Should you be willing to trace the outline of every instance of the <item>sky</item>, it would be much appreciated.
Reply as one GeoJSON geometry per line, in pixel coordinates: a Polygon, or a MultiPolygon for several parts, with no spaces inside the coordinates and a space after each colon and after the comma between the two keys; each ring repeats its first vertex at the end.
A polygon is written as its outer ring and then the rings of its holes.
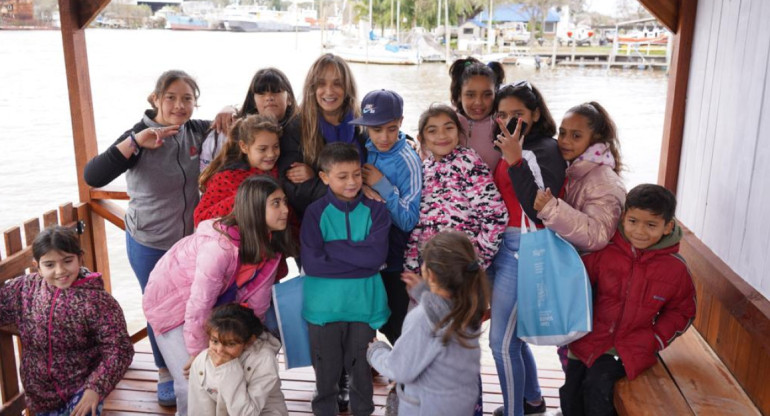
{"type": "Polygon", "coordinates": [[[614,16],[617,12],[617,0],[585,0],[589,10],[601,13],[605,15],[614,16]]]}

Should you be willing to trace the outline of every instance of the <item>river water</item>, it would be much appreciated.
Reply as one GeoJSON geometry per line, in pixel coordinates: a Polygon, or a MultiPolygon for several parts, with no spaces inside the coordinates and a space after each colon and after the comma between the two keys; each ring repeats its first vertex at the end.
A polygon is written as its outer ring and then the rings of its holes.
{"type": "MultiPolygon", "coordinates": [[[[160,72],[174,68],[186,70],[197,79],[202,92],[195,118],[210,119],[225,105],[241,103],[253,73],[261,67],[276,66],[287,74],[299,98],[307,69],[320,53],[321,37],[319,32],[270,34],[265,33],[183,32],[160,30],[121,30],[89,29],[86,34],[97,136],[100,151],[104,150],[124,131],[138,121],[147,105],[146,98],[160,72]]],[[[4,230],[66,202],[78,200],[68,96],[61,38],[59,31],[0,31],[0,230],[4,230]]],[[[507,81],[528,79],[542,91],[557,123],[568,108],[583,101],[596,100],[605,106],[618,125],[624,163],[628,170],[622,175],[628,187],[645,182],[656,182],[668,77],[662,72],[576,68],[536,69],[507,66],[507,81]]],[[[445,64],[425,64],[418,66],[386,66],[351,64],[360,96],[373,89],[386,88],[399,92],[405,99],[404,131],[414,135],[420,113],[431,103],[449,101],[449,79],[445,64]]],[[[124,308],[132,332],[143,324],[138,286],[127,264],[123,233],[109,224],[108,231],[113,293],[124,308]]]]}

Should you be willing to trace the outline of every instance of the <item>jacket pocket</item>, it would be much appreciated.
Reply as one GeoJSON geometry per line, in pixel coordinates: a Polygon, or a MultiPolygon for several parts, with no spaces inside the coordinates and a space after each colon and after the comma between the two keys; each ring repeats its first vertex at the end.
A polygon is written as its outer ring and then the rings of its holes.
{"type": "Polygon", "coordinates": [[[410,395],[406,393],[404,384],[398,384],[397,392],[399,399],[413,406],[420,407],[420,401],[419,397],[410,395]]]}

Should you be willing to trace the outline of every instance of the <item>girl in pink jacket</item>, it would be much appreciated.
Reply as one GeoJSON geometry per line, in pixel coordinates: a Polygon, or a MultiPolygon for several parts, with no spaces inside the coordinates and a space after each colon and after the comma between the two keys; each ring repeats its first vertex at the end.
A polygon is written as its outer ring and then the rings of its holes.
{"type": "Polygon", "coordinates": [[[571,243],[581,252],[600,250],[606,246],[616,230],[625,200],[625,188],[619,174],[622,167],[616,126],[604,108],[596,102],[588,102],[573,107],[565,114],[558,132],[558,147],[568,166],[566,170],[566,184],[563,199],[554,197],[550,189],[538,192],[534,205],[538,218],[542,220],[544,225],[558,234],[571,243]]]}
{"type": "Polygon", "coordinates": [[[275,180],[266,176],[251,176],[238,187],[233,212],[220,219],[203,221],[194,234],[179,241],[162,257],[152,272],[143,299],[143,309],[148,322],[155,332],[159,347],[168,365],[174,381],[174,389],[177,399],[177,413],[182,416],[187,415],[187,400],[188,384],[185,375],[194,357],[208,346],[208,339],[204,325],[212,309],[217,305],[235,301],[247,304],[262,321],[270,303],[271,288],[276,278],[282,256],[293,255],[295,248],[286,229],[288,218],[287,196],[275,180]]]}
{"type": "MultiPolygon", "coordinates": [[[[574,106],[565,114],[558,132],[558,147],[568,166],[566,173],[566,183],[563,199],[554,197],[549,189],[539,191],[533,205],[544,225],[560,235],[582,252],[596,251],[605,247],[616,231],[625,201],[626,190],[619,175],[622,167],[616,126],[605,109],[595,101],[574,106]]],[[[567,346],[558,348],[559,357],[565,372],[567,363],[567,346]]]]}

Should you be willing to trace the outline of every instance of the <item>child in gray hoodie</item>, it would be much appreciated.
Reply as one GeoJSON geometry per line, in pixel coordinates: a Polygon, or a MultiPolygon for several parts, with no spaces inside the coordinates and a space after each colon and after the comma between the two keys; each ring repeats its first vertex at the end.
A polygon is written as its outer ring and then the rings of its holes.
{"type": "Polygon", "coordinates": [[[438,233],[425,245],[422,255],[424,262],[421,270],[422,276],[407,272],[401,276],[410,289],[410,295],[419,301],[418,306],[409,313],[404,322],[401,336],[392,348],[385,342],[376,340],[368,346],[367,358],[372,367],[381,374],[398,383],[396,388],[399,399],[398,415],[403,416],[420,415],[465,416],[473,414],[479,391],[467,387],[478,384],[481,353],[478,340],[483,312],[488,308],[489,290],[485,272],[481,269],[472,244],[466,234],[456,231],[438,233]]]}

